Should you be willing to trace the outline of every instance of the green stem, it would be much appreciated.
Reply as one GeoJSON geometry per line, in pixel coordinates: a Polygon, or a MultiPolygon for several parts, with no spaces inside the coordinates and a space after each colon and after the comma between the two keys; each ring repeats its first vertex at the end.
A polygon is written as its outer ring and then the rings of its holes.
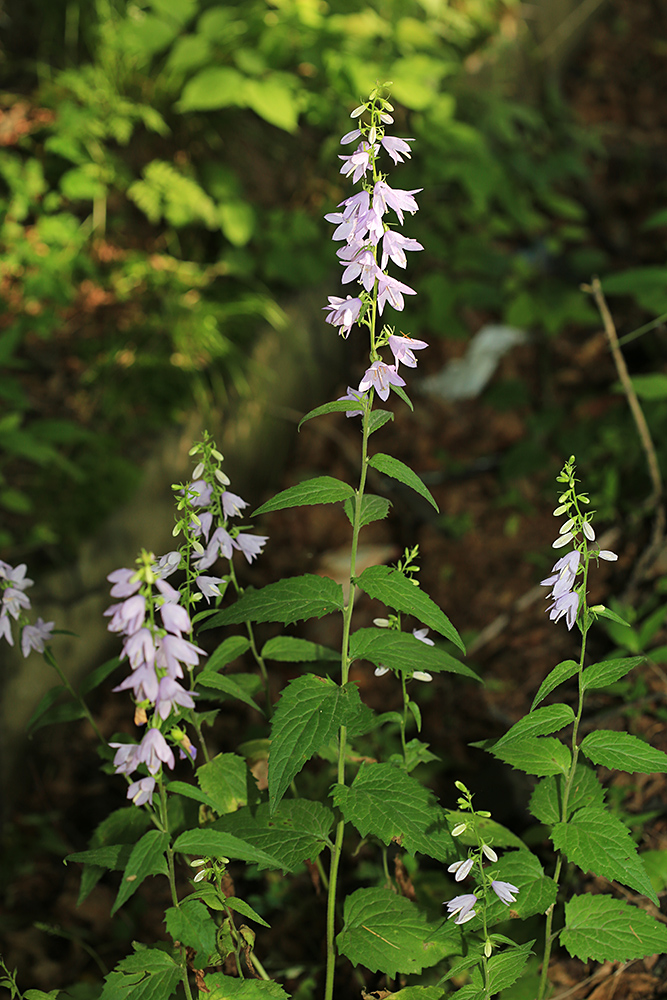
{"type": "MultiPolygon", "coordinates": [[[[166,852],[169,885],[173,905],[178,909],[180,905],[176,889],[174,852],[170,837],[166,852]]],[[[160,799],[160,819],[163,831],[169,834],[166,790],[161,770],[157,781],[160,799]]],[[[193,1000],[188,977],[187,960],[185,947],[180,945],[182,979],[187,1000],[193,1000]]]]}
{"type": "MultiPolygon", "coordinates": [[[[347,602],[343,610],[343,632],[341,654],[341,687],[348,682],[350,664],[349,657],[349,648],[355,593],[356,562],[361,524],[361,512],[368,465],[368,451],[369,423],[374,393],[370,390],[368,406],[364,411],[362,426],[362,456],[359,486],[355,496],[350,562],[350,588],[347,602]]],[[[338,874],[343,842],[345,822],[342,818],[337,823],[334,844],[331,854],[327,908],[327,956],[326,963],[325,1000],[333,1000],[335,963],[336,959],[335,936],[336,896],[338,874]]],[[[345,785],[345,755],[347,740],[347,730],[343,725],[339,732],[339,742],[337,776],[338,784],[345,785]]]]}
{"type": "Polygon", "coordinates": [[[75,689],[61,669],[48,646],[44,651],[43,655],[45,660],[56,672],[68,692],[81,706],[87,719],[101,743],[106,745],[107,743],[96,723],[84,699],[75,689]]]}
{"type": "Polygon", "coordinates": [[[403,715],[400,729],[402,750],[405,765],[407,769],[407,757],[406,734],[406,730],[408,718],[408,709],[409,697],[407,693],[406,676],[402,671],[401,673],[401,677],[403,704],[403,715]]]}
{"type": "MultiPolygon", "coordinates": [[[[269,678],[267,668],[264,660],[257,648],[252,624],[247,620],[245,623],[252,654],[259,668],[263,681],[268,718],[272,718],[273,709],[271,700],[269,678]]],[[[234,567],[231,559],[229,560],[230,574],[230,579],[239,598],[243,596],[245,590],[239,584],[237,580],[234,567]]]]}

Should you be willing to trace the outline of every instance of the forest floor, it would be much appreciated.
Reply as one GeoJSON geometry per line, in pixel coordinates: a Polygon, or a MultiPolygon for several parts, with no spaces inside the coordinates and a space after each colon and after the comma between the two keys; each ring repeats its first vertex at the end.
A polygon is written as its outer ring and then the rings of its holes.
{"type": "MultiPolygon", "coordinates": [[[[526,829],[528,785],[468,744],[500,734],[526,712],[544,676],[559,661],[577,655],[577,634],[545,616],[545,590],[537,586],[553,562],[555,476],[566,456],[549,456],[538,475],[512,474],[501,457],[524,438],[543,391],[544,359],[533,342],[516,347],[502,359],[495,382],[518,380],[529,388],[527,404],[507,410],[482,397],[451,404],[419,394],[419,379],[434,374],[465,349],[464,343],[441,340],[425,353],[411,382],[415,412],[396,405],[396,419],[376,434],[373,445],[404,461],[421,474],[440,505],[439,515],[407,490],[393,490],[391,516],[364,529],[360,554],[363,564],[394,562],[407,546],[420,545],[422,586],[445,611],[469,645],[468,663],[485,679],[482,687],[445,674],[419,692],[424,714],[423,736],[445,763],[434,784],[445,805],[454,805],[453,780],[462,780],[475,791],[478,806],[513,828],[526,829]]],[[[20,985],[50,990],[100,978],[100,962],[110,967],[127,949],[129,939],[149,941],[164,937],[165,887],[148,881],[135,896],[131,913],[108,917],[116,890],[104,879],[78,909],[79,866],[62,864],[62,855],[83,849],[95,824],[124,802],[122,789],[98,771],[94,734],[84,724],[71,726],[61,737],[40,733],[26,757],[1,870],[8,888],[0,915],[5,960],[18,968],[20,985]]],[[[613,0],[567,71],[563,89],[574,111],[585,124],[601,128],[608,156],[598,162],[594,186],[600,241],[629,266],[643,261],[638,218],[645,218],[648,194],[664,183],[667,148],[667,29],[667,17],[660,1],[613,0]],[[642,149],[642,170],[628,146],[642,149]]],[[[263,519],[261,527],[272,539],[263,556],[247,574],[247,581],[259,586],[283,576],[312,571],[344,579],[349,525],[336,504],[275,513],[263,519]]],[[[574,330],[549,345],[550,389],[572,404],[572,421],[604,417],[625,401],[610,389],[616,377],[603,333],[574,330]],[[579,389],[586,383],[605,387],[582,403],[579,389]]],[[[667,967],[664,956],[623,964],[581,963],[560,950],[551,958],[550,977],[558,1000],[653,1000],[667,996],[667,967]]],[[[589,702],[584,725],[626,728],[666,752],[665,709],[667,674],[649,660],[620,697],[607,694],[589,702]]],[[[355,477],[359,459],[359,423],[334,415],[307,423],[298,437],[280,489],[295,484],[305,473],[355,477]]],[[[667,784],[660,775],[616,776],[605,771],[604,784],[644,849],[667,849],[667,784]]],[[[589,599],[594,604],[621,594],[649,538],[649,521],[630,529],[609,525],[605,544],[619,553],[617,564],[603,564],[591,574],[589,599]]],[[[353,673],[364,700],[380,711],[398,708],[396,685],[362,665],[353,673]]],[[[128,705],[115,696],[95,705],[104,734],[123,729],[128,705]]],[[[249,723],[245,714],[226,712],[220,749],[233,749],[249,723]]],[[[326,619],[310,624],[305,636],[335,646],[335,624],[326,619]]],[[[378,611],[362,594],[355,613],[355,626],[367,625],[378,611]]],[[[640,583],[640,594],[647,596],[667,569],[667,562],[640,583]]],[[[591,654],[599,658],[615,647],[601,631],[591,654]]],[[[492,318],[469,316],[471,333],[492,318]]],[[[388,483],[370,481],[370,491],[384,493],[388,483]]],[[[657,645],[667,643],[664,628],[652,638],[657,645]]],[[[592,877],[581,888],[597,891],[592,877]]],[[[287,934],[299,938],[291,922],[287,934]]]]}

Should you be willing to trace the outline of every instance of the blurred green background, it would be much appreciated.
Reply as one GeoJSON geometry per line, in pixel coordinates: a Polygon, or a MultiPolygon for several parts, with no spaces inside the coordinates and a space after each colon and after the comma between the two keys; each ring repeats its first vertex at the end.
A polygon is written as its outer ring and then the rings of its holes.
{"type": "MultiPolygon", "coordinates": [[[[379,82],[391,80],[397,134],[416,137],[414,159],[401,167],[400,188],[424,188],[409,234],[427,247],[411,265],[410,282],[420,293],[410,304],[410,327],[417,337],[467,337],[482,321],[517,325],[547,343],[575,329],[586,335],[600,325],[596,311],[577,286],[600,272],[606,292],[624,294],[628,317],[639,324],[665,311],[667,269],[658,260],[626,259],[601,235],[589,202],[597,166],[607,154],[599,132],[578,125],[560,92],[558,61],[539,59],[539,41],[517,0],[241,0],[235,3],[203,0],[6,0],[2,7],[0,134],[0,554],[11,560],[44,551],[57,563],[114,507],[132,494],[144,442],[197,405],[208,420],[232,394],[244,392],[248,359],[263,325],[289,337],[282,306],[291,297],[331,279],[331,295],[339,288],[330,230],[321,216],[350,192],[338,169],[339,138],[349,127],[348,112],[379,82]]],[[[546,393],[543,410],[532,419],[532,437],[509,459],[520,473],[540,465],[545,439],[563,432],[562,450],[595,462],[607,515],[620,503],[619,482],[643,468],[641,454],[628,448],[628,418],[622,408],[596,428],[579,421],[577,442],[554,395],[546,393]]],[[[664,452],[667,377],[649,387],[648,417],[664,452]]],[[[660,204],[636,225],[662,227],[667,211],[660,204]]],[[[655,344],[638,357],[639,373],[656,364],[655,344]]],[[[509,401],[526,402],[521,385],[509,401]]]]}

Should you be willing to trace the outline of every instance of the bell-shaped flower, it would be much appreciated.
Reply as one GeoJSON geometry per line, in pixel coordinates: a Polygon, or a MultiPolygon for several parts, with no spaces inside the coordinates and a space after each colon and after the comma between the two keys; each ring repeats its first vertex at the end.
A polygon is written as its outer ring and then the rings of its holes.
{"type": "Polygon", "coordinates": [[[404,302],[403,295],[408,294],[415,295],[416,291],[409,286],[388,275],[381,271],[378,280],[378,310],[381,316],[386,302],[398,311],[404,310],[404,302]]]}
{"type": "Polygon", "coordinates": [[[111,597],[127,598],[137,593],[141,586],[141,581],[138,579],[131,579],[136,576],[136,569],[121,568],[107,575],[107,580],[113,583],[110,593],[111,597]]]}
{"type": "Polygon", "coordinates": [[[242,515],[242,510],[250,505],[239,496],[227,490],[222,495],[223,514],[228,518],[242,515]]]}
{"type": "Polygon", "coordinates": [[[146,627],[143,627],[126,639],[122,649],[121,659],[127,655],[132,669],[136,669],[142,665],[146,665],[152,668],[155,660],[155,648],[153,634],[151,630],[146,627]]]}
{"type": "Polygon", "coordinates": [[[173,753],[162,734],[157,728],[151,727],[147,731],[138,747],[135,759],[139,763],[145,763],[151,775],[155,775],[160,769],[162,763],[166,763],[170,770],[174,768],[175,762],[173,753]]]}
{"type": "Polygon", "coordinates": [[[493,880],[491,883],[491,887],[502,902],[506,905],[516,901],[516,896],[511,894],[517,894],[520,890],[515,886],[508,882],[493,880]]]}
{"type": "Polygon", "coordinates": [[[165,669],[171,677],[183,677],[181,664],[185,664],[190,669],[198,664],[200,655],[207,655],[204,651],[190,642],[176,635],[167,634],[158,639],[155,662],[157,667],[165,669]]]}
{"type": "Polygon", "coordinates": [[[260,536],[243,532],[234,539],[235,545],[243,554],[250,564],[261,552],[265,544],[268,540],[268,536],[260,536]]]}
{"type": "Polygon", "coordinates": [[[11,622],[4,606],[0,612],[0,638],[5,638],[10,646],[14,646],[14,641],[11,629],[11,622]]]}
{"type": "Polygon", "coordinates": [[[579,603],[579,594],[572,592],[567,592],[558,598],[549,609],[549,616],[551,621],[558,621],[561,617],[566,616],[566,622],[568,630],[572,629],[576,621],[579,603]]]}
{"type": "Polygon", "coordinates": [[[453,898],[445,904],[449,912],[448,919],[457,914],[458,914],[455,923],[460,925],[465,923],[472,919],[475,915],[474,908],[478,900],[476,894],[463,894],[453,898]]]}
{"type": "Polygon", "coordinates": [[[118,692],[126,690],[132,690],[134,699],[138,703],[147,701],[153,704],[156,700],[158,692],[158,680],[154,668],[146,664],[143,664],[138,667],[120,684],[111,690],[118,692]]]}
{"type": "Polygon", "coordinates": [[[130,774],[135,770],[138,765],[137,755],[139,750],[139,745],[132,743],[111,743],[108,745],[116,751],[113,762],[116,774],[130,774]]]}
{"type": "MultiPolygon", "coordinates": [[[[365,393],[359,391],[359,390],[349,386],[347,388],[347,392],[344,396],[338,397],[338,401],[352,401],[360,403],[367,398],[365,393]]],[[[355,409],[345,410],[347,418],[363,415],[363,411],[355,409]]]]}
{"type": "Polygon", "coordinates": [[[417,365],[417,360],[414,355],[413,351],[423,349],[428,347],[428,343],[405,335],[400,335],[390,334],[388,343],[394,357],[395,362],[397,369],[400,362],[408,367],[415,368],[417,365]]]}
{"type": "Polygon", "coordinates": [[[168,717],[176,705],[190,708],[194,708],[195,704],[192,695],[185,690],[178,682],[169,676],[165,676],[159,681],[157,697],[155,704],[156,711],[163,721],[168,717]]]}
{"type": "Polygon", "coordinates": [[[11,616],[17,621],[22,610],[30,610],[31,606],[30,600],[26,594],[14,587],[10,586],[3,591],[2,597],[3,611],[11,616]]]}
{"type": "Polygon", "coordinates": [[[210,568],[217,560],[221,553],[225,558],[231,559],[234,548],[233,540],[227,531],[223,527],[218,527],[213,533],[207,547],[202,555],[197,558],[197,570],[200,572],[210,568]]]}
{"type": "Polygon", "coordinates": [[[348,265],[343,273],[341,280],[343,284],[347,283],[358,278],[359,281],[368,292],[372,291],[376,279],[380,279],[383,275],[376,262],[374,255],[369,249],[360,254],[348,265]]]}
{"type": "MultiPolygon", "coordinates": [[[[179,569],[181,558],[180,552],[176,551],[171,551],[160,557],[152,567],[155,574],[161,579],[165,579],[170,576],[179,569]]],[[[200,515],[202,518],[204,515],[200,515]]]]}
{"type": "Polygon", "coordinates": [[[8,563],[0,561],[0,579],[4,579],[11,583],[14,589],[22,591],[33,585],[34,581],[26,577],[27,565],[23,564],[13,567],[8,563]]]}
{"type": "Polygon", "coordinates": [[[411,191],[390,188],[386,181],[377,181],[373,189],[373,207],[379,215],[384,215],[388,208],[392,208],[396,213],[402,226],[404,220],[403,212],[416,213],[418,208],[414,195],[424,189],[415,189],[411,191]]]}
{"type": "Polygon", "coordinates": [[[27,657],[31,650],[41,653],[44,653],[45,642],[51,639],[51,634],[55,624],[54,622],[45,623],[40,616],[34,625],[26,625],[23,629],[21,639],[21,645],[23,656],[27,657]]]}
{"type": "Polygon", "coordinates": [[[219,586],[224,582],[223,578],[212,577],[204,575],[196,576],[195,583],[204,597],[208,600],[214,597],[218,597],[223,596],[219,586]]]}
{"type": "Polygon", "coordinates": [[[407,259],[405,255],[405,251],[419,251],[424,249],[423,245],[416,240],[408,238],[395,230],[387,229],[383,235],[383,252],[380,266],[384,270],[386,266],[389,258],[398,266],[405,269],[407,265],[407,259]]]}
{"type": "Polygon", "coordinates": [[[395,165],[403,161],[404,156],[409,159],[411,158],[411,151],[408,143],[415,141],[414,138],[403,138],[397,137],[385,136],[379,141],[392,159],[395,165]]]}
{"type": "Polygon", "coordinates": [[[398,375],[395,366],[386,364],[385,362],[378,360],[371,365],[366,371],[359,385],[359,391],[364,392],[373,387],[382,400],[386,401],[389,395],[391,385],[402,386],[406,384],[402,377],[398,375]]]}
{"type": "Polygon", "coordinates": [[[133,782],[128,786],[127,796],[135,805],[140,806],[147,802],[152,805],[153,794],[156,782],[154,777],[148,776],[133,782]]]}
{"type": "Polygon", "coordinates": [[[345,338],[349,335],[352,326],[357,320],[360,314],[363,304],[360,298],[356,297],[352,297],[348,295],[345,299],[335,296],[329,296],[329,305],[322,308],[329,311],[329,315],[325,316],[325,321],[331,325],[340,327],[339,334],[345,338]]]}
{"type": "Polygon", "coordinates": [[[455,881],[461,881],[467,877],[473,866],[474,862],[474,858],[469,858],[455,862],[448,867],[447,871],[454,874],[455,881]]]}
{"type": "Polygon", "coordinates": [[[104,611],[104,616],[112,616],[107,629],[113,632],[120,632],[130,635],[139,630],[145,621],[146,604],[144,596],[140,594],[136,594],[120,604],[114,605],[104,611]]]}

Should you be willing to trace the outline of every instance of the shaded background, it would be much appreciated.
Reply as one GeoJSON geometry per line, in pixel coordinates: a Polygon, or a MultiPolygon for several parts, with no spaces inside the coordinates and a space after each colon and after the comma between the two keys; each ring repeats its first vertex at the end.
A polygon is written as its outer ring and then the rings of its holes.
{"type": "MultiPolygon", "coordinates": [[[[329,225],[321,220],[351,189],[338,172],[339,136],[349,129],[348,113],[378,81],[391,80],[398,135],[415,136],[413,159],[389,176],[393,186],[424,189],[404,231],[427,248],[411,258],[408,282],[419,291],[398,323],[432,344],[410,381],[417,408],[378,434],[377,444],[419,470],[439,501],[439,517],[398,491],[390,519],[365,530],[368,561],[390,561],[417,541],[422,549],[422,583],[472,645],[472,661],[488,682],[482,695],[441,679],[424,693],[426,728],[445,764],[431,779],[446,799],[454,776],[494,797],[495,817],[522,829],[526,788],[504,784],[466,744],[497,732],[524,712],[548,667],[572,653],[574,637],[547,622],[533,588],[550,564],[554,476],[572,451],[620,563],[596,573],[591,598],[620,600],[653,532],[646,465],[594,306],[578,286],[599,273],[622,336],[652,325],[624,347],[663,468],[667,441],[664,227],[667,222],[667,12],[660,0],[517,3],[492,0],[378,0],[362,5],[341,0],[79,2],[2,4],[0,139],[0,559],[28,563],[59,623],[75,617],[81,669],[106,653],[103,621],[93,636],[91,590],[105,607],[104,575],[160,536],[169,547],[169,484],[187,475],[186,447],[199,426],[208,426],[223,441],[233,486],[256,506],[266,495],[309,474],[353,475],[359,449],[353,421],[329,418],[293,435],[300,413],[353,384],[364,369],[361,337],[333,344],[320,307],[340,287],[329,225]],[[476,332],[499,323],[525,332],[525,340],[503,356],[491,382],[472,399],[452,400],[426,382],[464,354],[476,332]],[[165,497],[164,525],[155,527],[153,497],[165,497]]],[[[92,734],[76,724],[37,733],[28,752],[17,735],[7,752],[13,774],[32,774],[20,795],[10,773],[3,878],[7,891],[0,921],[8,961],[24,971],[21,983],[48,989],[95,978],[131,940],[163,935],[160,888],[147,889],[110,924],[106,883],[85,910],[75,910],[78,873],[62,867],[61,856],[84,847],[95,823],[124,800],[98,772],[92,734]],[[66,935],[54,937],[34,927],[36,919],[66,935]]],[[[652,649],[651,667],[593,708],[664,748],[664,559],[658,556],[636,582],[637,627],[632,633],[609,626],[596,651],[652,649]]],[[[260,526],[272,542],[244,579],[257,584],[309,569],[337,575],[347,524],[335,507],[268,515],[260,526]]],[[[624,815],[649,848],[666,848],[663,781],[614,791],[624,815]]],[[[106,735],[128,726],[128,704],[105,693],[95,707],[106,735]]],[[[225,709],[219,748],[231,749],[258,722],[225,709]]],[[[659,976],[643,966],[614,996],[659,996],[659,976]]],[[[356,675],[367,701],[388,708],[394,693],[363,670],[356,675]]],[[[563,961],[556,972],[569,987],[586,974],[563,961]]],[[[5,712],[15,716],[18,667],[13,668],[5,712]]],[[[336,642],[323,625],[311,637],[336,642]]],[[[287,941],[273,943],[277,968],[287,941]]],[[[361,602],[357,625],[374,614],[361,602]]]]}

